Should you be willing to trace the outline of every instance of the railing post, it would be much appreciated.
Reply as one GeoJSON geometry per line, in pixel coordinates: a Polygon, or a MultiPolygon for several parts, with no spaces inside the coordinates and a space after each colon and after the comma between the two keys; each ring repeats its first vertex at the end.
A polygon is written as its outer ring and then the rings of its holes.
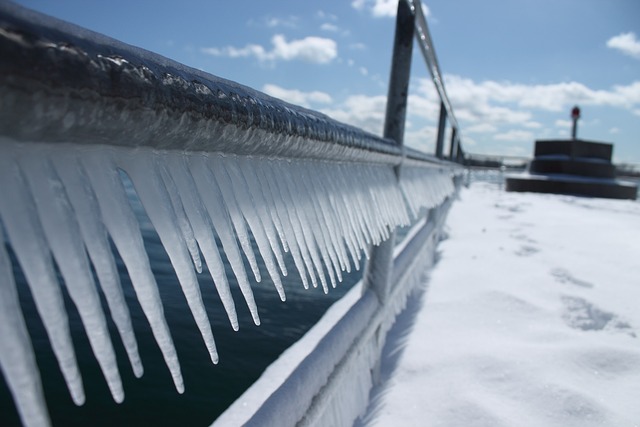
{"type": "Polygon", "coordinates": [[[450,149],[449,156],[450,160],[455,161],[455,160],[457,156],[458,143],[457,134],[457,128],[452,126],[452,130],[450,142],[450,149]]]}
{"type": "Polygon", "coordinates": [[[439,158],[443,158],[444,134],[445,135],[447,114],[444,102],[441,102],[440,109],[438,131],[436,145],[436,150],[435,155],[439,158]]]}
{"type": "MultiPolygon", "coordinates": [[[[407,104],[415,21],[413,12],[408,2],[404,0],[400,0],[398,4],[393,52],[383,137],[394,140],[398,146],[402,146],[403,142],[407,104]]],[[[371,246],[369,258],[364,274],[364,285],[363,290],[371,289],[376,295],[380,303],[384,303],[389,293],[393,251],[395,243],[395,231],[393,231],[388,239],[377,246],[371,246]]],[[[396,168],[396,175],[399,176],[399,164],[396,168]]]]}

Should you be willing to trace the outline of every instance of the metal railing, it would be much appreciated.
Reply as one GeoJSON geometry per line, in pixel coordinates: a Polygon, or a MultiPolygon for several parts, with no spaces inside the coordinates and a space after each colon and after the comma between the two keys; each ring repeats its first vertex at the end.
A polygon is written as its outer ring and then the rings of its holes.
{"type": "MultiPolygon", "coordinates": [[[[200,295],[185,264],[192,256],[196,271],[200,262],[198,246],[209,264],[214,229],[223,241],[223,252],[238,251],[238,241],[248,261],[255,257],[245,235],[264,236],[259,249],[265,260],[290,249],[303,280],[323,281],[349,268],[348,253],[357,264],[360,251],[372,243],[359,300],[326,339],[341,341],[344,351],[329,361],[320,350],[288,382],[308,378],[308,364],[321,360],[325,371],[318,386],[306,386],[307,405],[290,412],[291,423],[314,424],[330,415],[346,372],[355,362],[365,383],[371,380],[370,365],[359,356],[375,360],[387,329],[421,274],[415,260],[429,258],[461,172],[460,130],[446,92],[420,2],[401,0],[398,5],[395,42],[383,138],[338,122],[318,112],[292,105],[244,86],[179,64],[163,57],[9,3],[0,3],[0,185],[0,233],[16,251],[50,336],[74,401],[81,404],[85,396],[68,342],[64,307],[55,308],[62,322],[47,321],[47,302],[37,296],[45,287],[55,301],[60,283],[46,282],[27,266],[31,249],[39,251],[34,263],[46,274],[52,270],[52,254],[66,282],[74,282],[78,272],[87,272],[86,249],[94,266],[105,260],[94,254],[85,234],[91,225],[110,237],[127,263],[126,252],[137,259],[146,260],[143,246],[127,239],[137,232],[131,215],[115,202],[125,200],[119,184],[112,180],[121,169],[130,176],[171,259],[213,361],[217,354],[200,295]],[[402,147],[414,34],[442,101],[436,150],[433,155],[402,147]],[[394,228],[423,208],[430,209],[428,216],[418,220],[412,240],[394,257],[394,228]],[[452,124],[450,159],[443,159],[443,144],[447,119],[452,124]],[[370,184],[358,180],[356,190],[338,184],[365,176],[374,179],[370,184]],[[49,245],[40,249],[19,242],[27,236],[49,245]],[[295,206],[304,202],[321,209],[310,215],[295,206]],[[216,191],[211,194],[196,177],[209,181],[216,191]],[[409,208],[385,205],[398,205],[404,196],[409,208]],[[321,207],[331,199],[335,205],[326,210],[321,207]],[[292,209],[277,205],[284,200],[292,209]],[[87,223],[86,213],[96,216],[87,223]]],[[[11,270],[0,250],[0,285],[1,321],[14,326],[2,330],[7,346],[0,346],[0,365],[11,389],[24,425],[48,425],[48,419],[37,373],[15,293],[11,270]]],[[[139,297],[179,392],[183,388],[180,369],[159,303],[139,297]]],[[[89,301],[97,291],[89,274],[84,282],[67,286],[84,320],[93,347],[89,301]]],[[[253,422],[263,424],[271,412],[273,425],[285,425],[281,410],[291,389],[285,387],[256,414],[253,422]]],[[[109,341],[98,357],[115,400],[124,398],[117,370],[107,356],[113,352],[109,341]]],[[[153,277],[131,265],[130,274],[137,292],[145,289],[156,300],[153,277]]],[[[232,302],[223,272],[214,278],[232,325],[238,327],[232,302]]],[[[233,270],[257,324],[259,319],[242,264],[233,270]]],[[[134,339],[127,351],[137,374],[137,351],[134,339]]],[[[275,266],[269,273],[284,298],[275,266]]],[[[126,345],[127,325],[120,330],[126,345]]],[[[342,412],[341,418],[353,419],[353,414],[342,412]]],[[[123,309],[115,294],[113,304],[123,309]]]]}

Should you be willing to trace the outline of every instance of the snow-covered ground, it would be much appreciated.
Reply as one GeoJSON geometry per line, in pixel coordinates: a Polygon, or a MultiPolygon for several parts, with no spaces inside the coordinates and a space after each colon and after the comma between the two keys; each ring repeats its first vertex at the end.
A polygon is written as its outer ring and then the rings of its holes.
{"type": "Polygon", "coordinates": [[[448,238],[439,245],[440,260],[431,273],[422,302],[412,301],[399,323],[410,323],[406,316],[416,315],[412,331],[408,336],[392,336],[381,375],[388,380],[373,392],[372,403],[362,424],[370,426],[640,426],[640,202],[525,193],[507,193],[494,184],[478,183],[462,190],[447,219],[448,238]]]}

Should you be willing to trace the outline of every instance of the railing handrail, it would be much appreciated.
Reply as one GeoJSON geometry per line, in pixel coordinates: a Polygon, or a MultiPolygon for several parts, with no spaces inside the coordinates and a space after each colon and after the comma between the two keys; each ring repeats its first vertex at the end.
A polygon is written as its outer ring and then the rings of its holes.
{"type": "MultiPolygon", "coordinates": [[[[199,151],[215,151],[245,155],[263,155],[381,162],[391,164],[399,164],[402,151],[390,141],[349,125],[338,122],[323,114],[290,104],[231,81],[223,79],[71,24],[34,12],[4,1],[0,6],[0,20],[2,24],[1,43],[0,83],[5,94],[3,101],[5,114],[0,117],[0,127],[5,135],[10,134],[12,138],[26,141],[92,143],[98,142],[113,145],[131,145],[135,139],[136,144],[154,148],[199,151]],[[41,114],[35,108],[45,109],[47,114],[41,114]],[[19,91],[21,96],[10,96],[19,91]]],[[[413,159],[430,160],[428,156],[418,156],[415,151],[413,159]]]]}
{"type": "Polygon", "coordinates": [[[416,18],[416,39],[424,57],[428,68],[440,99],[445,106],[449,120],[451,121],[453,127],[458,129],[459,126],[454,114],[454,110],[446,92],[444,84],[444,77],[441,72],[433,43],[420,1],[412,0],[408,0],[412,5],[416,18]]]}

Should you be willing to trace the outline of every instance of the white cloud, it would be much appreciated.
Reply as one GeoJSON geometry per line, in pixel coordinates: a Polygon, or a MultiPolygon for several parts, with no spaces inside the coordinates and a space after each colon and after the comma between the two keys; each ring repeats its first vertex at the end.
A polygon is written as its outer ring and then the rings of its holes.
{"type": "Polygon", "coordinates": [[[270,17],[265,19],[265,23],[267,27],[271,28],[282,27],[293,28],[297,28],[298,24],[299,18],[295,16],[291,16],[286,18],[282,18],[270,17]]]}
{"type": "Polygon", "coordinates": [[[313,37],[306,37],[302,39],[287,41],[284,35],[278,34],[273,36],[271,41],[273,46],[272,50],[266,50],[263,46],[254,44],[249,44],[242,48],[238,48],[230,46],[222,48],[205,48],[201,49],[203,53],[215,56],[221,56],[233,58],[250,57],[254,57],[261,62],[272,62],[280,60],[288,61],[299,60],[312,63],[321,64],[325,64],[334,60],[337,56],[337,45],[335,41],[329,38],[313,37]]]}
{"type": "Polygon", "coordinates": [[[527,122],[523,123],[523,126],[530,129],[539,129],[543,127],[544,126],[540,123],[535,121],[529,121],[531,122],[527,122]]]}
{"type": "Polygon", "coordinates": [[[318,10],[316,13],[317,18],[325,20],[326,19],[327,20],[334,21],[334,22],[338,20],[338,18],[335,14],[327,13],[322,10],[318,10]]]}
{"type": "Polygon", "coordinates": [[[337,32],[339,31],[339,27],[338,29],[337,25],[330,23],[323,23],[320,28],[322,29],[320,30],[331,32],[337,32]]]}
{"type": "Polygon", "coordinates": [[[267,84],[263,86],[262,91],[270,95],[283,100],[287,102],[305,107],[310,107],[311,104],[328,104],[332,102],[332,99],[330,95],[324,92],[318,91],[305,92],[295,89],[286,89],[273,84],[267,84]]]}
{"type": "Polygon", "coordinates": [[[257,19],[250,19],[247,23],[248,26],[255,27],[260,27],[275,28],[279,27],[290,28],[298,28],[299,24],[300,18],[292,15],[287,17],[276,17],[267,15],[257,19]]]}
{"type": "Polygon", "coordinates": [[[405,129],[404,142],[405,145],[418,150],[428,153],[434,153],[436,144],[437,130],[435,126],[426,126],[415,130],[405,129]]]}
{"type": "Polygon", "coordinates": [[[571,120],[563,120],[559,119],[555,121],[555,126],[561,128],[571,128],[572,126],[573,125],[571,120]]]}
{"type": "MultiPolygon", "coordinates": [[[[572,105],[611,107],[640,116],[640,80],[624,86],[620,85],[605,89],[593,89],[578,82],[567,82],[547,84],[521,84],[493,81],[478,81],[453,75],[445,75],[445,84],[457,119],[461,127],[462,142],[466,146],[472,145],[469,140],[475,142],[478,150],[491,150],[505,154],[529,154],[531,144],[536,138],[565,136],[570,132],[572,124],[569,115],[572,105]],[[556,117],[550,119],[548,113],[556,117]]],[[[440,103],[431,78],[419,78],[411,80],[405,139],[406,143],[415,147],[431,147],[432,142],[429,138],[438,119],[440,103]]],[[[356,95],[324,112],[340,121],[348,123],[380,135],[383,127],[386,99],[384,95],[374,96],[356,95]]],[[[582,126],[596,125],[582,120],[582,126]]]]}
{"type": "Polygon", "coordinates": [[[616,127],[613,127],[609,129],[609,133],[612,134],[618,134],[620,131],[620,129],[616,127]]]}
{"type": "Polygon", "coordinates": [[[438,117],[440,104],[436,99],[435,92],[432,94],[430,93],[425,95],[424,93],[409,94],[408,103],[408,114],[427,120],[435,121],[438,117]]]}
{"type": "Polygon", "coordinates": [[[526,141],[530,142],[534,140],[534,136],[532,132],[521,130],[509,130],[509,131],[501,133],[496,134],[494,137],[495,140],[515,142],[522,141],[526,141]]]}
{"type": "Polygon", "coordinates": [[[362,10],[367,9],[375,17],[395,17],[397,12],[398,0],[352,0],[352,7],[358,10],[362,10]]]}
{"type": "Polygon", "coordinates": [[[340,105],[336,108],[320,110],[324,113],[339,121],[358,127],[377,135],[381,135],[384,121],[384,117],[386,109],[386,95],[373,96],[359,95],[354,95],[349,97],[340,105]]]}
{"type": "Polygon", "coordinates": [[[480,123],[482,124],[471,125],[473,126],[468,126],[464,128],[465,134],[468,133],[495,133],[498,129],[496,126],[488,123],[480,123]]]}
{"type": "Polygon", "coordinates": [[[618,50],[624,54],[640,60],[640,41],[636,37],[635,33],[631,32],[626,33],[622,33],[609,39],[607,42],[607,47],[618,50]]]}
{"type": "MultiPolygon", "coordinates": [[[[368,9],[374,17],[395,17],[397,13],[398,0],[352,0],[352,7],[358,10],[368,9]]],[[[429,16],[430,14],[428,7],[424,4],[421,5],[425,16],[429,16]]]]}
{"type": "MultiPolygon", "coordinates": [[[[514,111],[515,107],[526,109],[535,109],[553,112],[569,111],[570,107],[576,104],[583,105],[608,106],[622,108],[632,108],[640,103],[640,80],[625,86],[617,84],[608,90],[592,89],[579,82],[567,82],[548,84],[527,85],[508,82],[486,81],[478,82],[455,75],[445,75],[445,82],[450,99],[456,110],[460,108],[469,108],[471,115],[479,118],[483,114],[477,114],[479,109],[485,115],[501,115],[508,121],[518,116],[510,117],[508,113],[501,110],[497,105],[511,105],[510,111],[514,111]]],[[[419,83],[423,89],[432,85],[429,79],[423,79],[419,83]]]]}

